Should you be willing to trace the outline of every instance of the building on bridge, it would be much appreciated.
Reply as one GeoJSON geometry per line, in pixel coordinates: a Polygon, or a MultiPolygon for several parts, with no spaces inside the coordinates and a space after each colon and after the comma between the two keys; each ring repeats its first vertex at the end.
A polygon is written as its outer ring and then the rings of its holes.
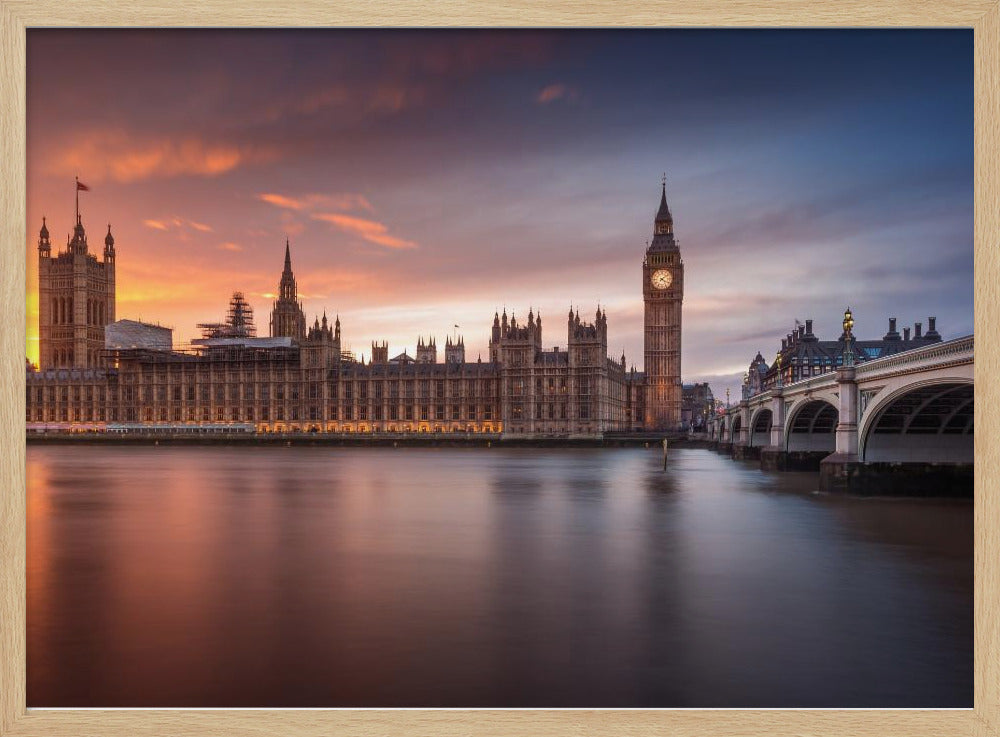
{"type": "MultiPolygon", "coordinates": [[[[807,319],[803,325],[797,321],[795,329],[782,338],[780,348],[777,352],[780,357],[780,384],[789,384],[814,376],[830,372],[843,365],[845,358],[845,336],[844,332],[835,340],[820,340],[813,332],[813,319],[807,319]]],[[[909,327],[904,327],[902,336],[897,330],[897,321],[895,317],[889,318],[887,333],[879,339],[861,340],[852,337],[850,346],[854,365],[939,342],[943,339],[936,329],[936,318],[932,316],[928,318],[928,330],[923,333],[922,322],[915,323],[912,334],[909,327]]],[[[772,388],[778,384],[779,364],[777,357],[770,366],[759,351],[749,365],[744,388],[744,396],[751,396],[772,388]]]]}

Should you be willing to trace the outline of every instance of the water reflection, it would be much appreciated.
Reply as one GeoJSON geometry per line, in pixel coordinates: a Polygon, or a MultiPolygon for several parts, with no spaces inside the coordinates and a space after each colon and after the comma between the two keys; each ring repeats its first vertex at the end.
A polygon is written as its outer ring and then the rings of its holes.
{"type": "Polygon", "coordinates": [[[814,494],[815,474],[771,473],[704,451],[672,449],[666,474],[659,451],[638,449],[586,451],[568,449],[96,448],[31,446],[28,453],[28,702],[34,706],[970,706],[972,697],[972,504],[956,502],[845,499],[814,494]]]}

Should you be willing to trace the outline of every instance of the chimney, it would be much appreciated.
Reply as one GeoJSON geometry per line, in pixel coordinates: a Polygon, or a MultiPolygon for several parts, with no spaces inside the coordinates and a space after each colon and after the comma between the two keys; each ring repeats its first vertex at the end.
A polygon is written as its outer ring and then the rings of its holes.
{"type": "Polygon", "coordinates": [[[935,340],[939,340],[940,336],[936,329],[936,317],[930,316],[928,319],[928,330],[925,336],[928,339],[935,340]]]}
{"type": "Polygon", "coordinates": [[[813,326],[813,320],[808,318],[805,322],[805,332],[808,336],[813,334],[812,324],[813,326]]]}
{"type": "Polygon", "coordinates": [[[922,323],[916,321],[914,329],[914,339],[918,339],[922,337],[922,323]]]}
{"type": "Polygon", "coordinates": [[[803,337],[805,333],[805,327],[801,324],[798,328],[798,337],[803,337]]]}
{"type": "Polygon", "coordinates": [[[910,328],[908,327],[904,327],[903,331],[904,341],[909,341],[910,339],[910,328]]]}
{"type": "Polygon", "coordinates": [[[894,316],[889,319],[889,329],[887,333],[883,338],[883,340],[899,340],[899,334],[896,327],[897,320],[894,316]]]}

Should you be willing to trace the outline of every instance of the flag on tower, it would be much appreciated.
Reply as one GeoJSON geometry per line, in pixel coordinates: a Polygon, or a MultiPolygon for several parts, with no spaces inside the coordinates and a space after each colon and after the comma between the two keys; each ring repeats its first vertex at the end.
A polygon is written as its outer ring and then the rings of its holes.
{"type": "Polygon", "coordinates": [[[77,190],[80,191],[90,191],[90,190],[89,186],[77,180],[77,190]]]}

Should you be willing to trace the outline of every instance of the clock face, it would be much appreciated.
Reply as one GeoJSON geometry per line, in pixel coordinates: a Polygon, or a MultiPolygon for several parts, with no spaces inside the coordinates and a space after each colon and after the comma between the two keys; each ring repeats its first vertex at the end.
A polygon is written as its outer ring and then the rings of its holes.
{"type": "Polygon", "coordinates": [[[654,289],[666,289],[672,284],[672,275],[670,271],[665,269],[658,269],[651,274],[651,284],[654,289]]]}

